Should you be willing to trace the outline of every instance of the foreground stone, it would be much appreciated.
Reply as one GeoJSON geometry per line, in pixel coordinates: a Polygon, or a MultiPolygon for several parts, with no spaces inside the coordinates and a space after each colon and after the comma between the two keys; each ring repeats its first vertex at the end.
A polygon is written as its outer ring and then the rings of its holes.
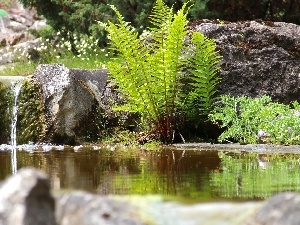
{"type": "Polygon", "coordinates": [[[16,175],[8,178],[0,187],[0,225],[55,225],[56,223],[54,213],[54,199],[50,193],[50,185],[47,176],[43,173],[34,169],[27,168],[19,171],[16,175]]]}
{"type": "Polygon", "coordinates": [[[284,103],[288,103],[295,100],[300,100],[300,56],[299,52],[300,46],[300,26],[293,24],[280,22],[252,21],[231,23],[216,21],[203,20],[191,23],[189,29],[200,32],[215,40],[219,51],[223,58],[221,66],[221,74],[222,80],[219,89],[221,94],[230,94],[233,96],[244,96],[257,97],[263,95],[268,95],[274,100],[284,103]]]}
{"type": "Polygon", "coordinates": [[[300,225],[300,213],[299,215],[300,207],[300,194],[290,193],[281,193],[273,197],[260,209],[255,214],[247,224],[248,225],[281,225],[285,224],[290,225],[300,225]]]}
{"type": "Polygon", "coordinates": [[[27,168],[18,171],[18,173],[7,179],[0,187],[0,225],[38,225],[42,224],[51,225],[96,225],[100,224],[105,225],[142,225],[146,224],[157,225],[183,225],[187,224],[192,225],[204,224],[225,225],[239,225],[243,224],[252,225],[280,225],[284,224],[295,225],[300,223],[299,209],[300,211],[300,194],[292,193],[281,193],[264,202],[257,202],[235,203],[228,202],[185,205],[170,201],[166,202],[159,196],[101,196],[78,191],[61,194],[55,194],[54,200],[50,193],[50,189],[48,180],[45,174],[35,169],[27,168]]]}
{"type": "Polygon", "coordinates": [[[112,198],[97,196],[88,193],[82,192],[72,192],[74,193],[65,194],[61,196],[57,196],[56,211],[56,215],[57,221],[59,225],[100,225],[98,224],[107,225],[143,225],[147,224],[146,219],[141,217],[141,213],[139,213],[138,207],[132,204],[128,204],[128,201],[122,200],[116,200],[112,198]]]}

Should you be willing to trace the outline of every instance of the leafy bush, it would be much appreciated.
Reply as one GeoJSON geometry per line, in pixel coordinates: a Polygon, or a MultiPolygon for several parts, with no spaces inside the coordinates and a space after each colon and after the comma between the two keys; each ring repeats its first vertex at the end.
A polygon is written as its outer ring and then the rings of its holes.
{"type": "Polygon", "coordinates": [[[214,108],[208,118],[215,123],[220,123],[220,128],[227,128],[219,137],[219,142],[229,141],[231,140],[236,142],[245,143],[257,143],[258,141],[257,135],[260,130],[267,132],[269,136],[266,141],[277,144],[300,144],[300,126],[299,105],[297,102],[293,102],[291,106],[273,102],[269,96],[263,96],[259,98],[241,97],[235,98],[224,94],[214,108]]]}
{"type": "Polygon", "coordinates": [[[108,31],[112,46],[119,54],[118,60],[108,62],[108,68],[113,78],[118,84],[120,89],[126,96],[128,100],[127,104],[118,108],[122,110],[126,110],[139,113],[151,123],[164,141],[172,141],[175,130],[180,130],[181,124],[186,112],[192,110],[186,106],[194,108],[199,107],[205,111],[209,109],[210,105],[213,101],[212,96],[215,92],[209,88],[214,88],[218,80],[216,76],[218,69],[217,65],[219,61],[220,57],[216,55],[214,42],[210,41],[201,34],[197,33],[192,34],[192,41],[194,45],[193,52],[186,51],[190,54],[184,54],[184,41],[187,35],[186,24],[187,26],[187,12],[189,8],[186,3],[174,14],[171,8],[167,7],[165,3],[161,0],[157,0],[150,17],[150,21],[153,26],[149,32],[151,36],[147,39],[140,39],[138,33],[129,23],[124,21],[119,11],[113,5],[112,7],[118,18],[118,23],[109,22],[108,25],[102,23],[102,26],[108,31]],[[190,87],[184,89],[192,89],[188,94],[183,94],[183,86],[182,79],[187,77],[184,71],[189,65],[195,70],[191,76],[191,83],[190,87]],[[184,106],[185,101],[190,103],[184,106]]]}

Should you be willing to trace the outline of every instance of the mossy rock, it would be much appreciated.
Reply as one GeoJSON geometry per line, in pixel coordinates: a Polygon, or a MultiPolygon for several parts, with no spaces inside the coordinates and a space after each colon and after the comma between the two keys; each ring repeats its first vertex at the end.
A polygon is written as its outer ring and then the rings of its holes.
{"type": "Polygon", "coordinates": [[[17,143],[20,144],[31,142],[37,143],[42,142],[45,137],[48,128],[45,110],[42,98],[40,87],[35,81],[29,78],[23,81],[22,89],[18,101],[18,111],[17,134],[17,143]]]}
{"type": "Polygon", "coordinates": [[[11,109],[11,105],[10,102],[12,102],[12,96],[9,91],[9,88],[3,85],[4,84],[0,82],[0,125],[1,123],[0,130],[0,144],[9,142],[11,118],[11,112],[10,114],[11,109]]]}

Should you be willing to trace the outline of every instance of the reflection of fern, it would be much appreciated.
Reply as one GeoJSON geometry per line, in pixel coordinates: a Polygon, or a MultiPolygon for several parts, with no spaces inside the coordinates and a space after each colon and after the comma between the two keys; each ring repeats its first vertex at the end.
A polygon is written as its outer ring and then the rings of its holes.
{"type": "Polygon", "coordinates": [[[219,56],[215,49],[216,49],[215,42],[207,38],[199,32],[194,32],[192,36],[192,42],[195,46],[194,55],[191,59],[191,75],[190,79],[192,80],[190,84],[193,88],[188,94],[187,98],[186,103],[188,118],[193,119],[197,117],[197,115],[207,116],[211,110],[212,104],[217,100],[215,95],[217,90],[216,87],[220,80],[218,73],[220,68],[219,63],[221,56],[219,56]]]}

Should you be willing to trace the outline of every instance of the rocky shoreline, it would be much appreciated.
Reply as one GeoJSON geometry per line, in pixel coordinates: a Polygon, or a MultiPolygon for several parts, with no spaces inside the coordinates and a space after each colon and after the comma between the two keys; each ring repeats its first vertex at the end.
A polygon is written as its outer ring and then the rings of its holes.
{"type": "Polygon", "coordinates": [[[127,225],[147,225],[181,225],[186,224],[195,225],[199,224],[230,225],[266,225],[285,224],[294,225],[299,224],[300,219],[299,208],[300,194],[293,193],[289,192],[278,194],[265,201],[256,201],[240,203],[232,202],[200,203],[189,205],[171,201],[164,201],[161,196],[102,196],[80,191],[71,191],[63,193],[52,193],[48,178],[44,172],[31,168],[22,168],[16,174],[9,177],[0,185],[0,225],[38,225],[42,224],[49,225],[110,225],[114,224],[127,225]]]}

